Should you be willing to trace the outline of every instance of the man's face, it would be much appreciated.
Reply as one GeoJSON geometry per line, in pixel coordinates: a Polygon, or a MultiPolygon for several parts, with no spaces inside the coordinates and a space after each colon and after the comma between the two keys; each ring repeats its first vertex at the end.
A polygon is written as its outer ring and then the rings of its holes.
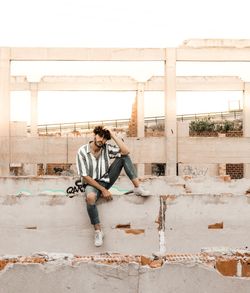
{"type": "Polygon", "coordinates": [[[97,134],[96,136],[95,134],[94,141],[95,145],[99,148],[100,148],[106,143],[107,139],[104,139],[106,138],[100,136],[97,134]]]}

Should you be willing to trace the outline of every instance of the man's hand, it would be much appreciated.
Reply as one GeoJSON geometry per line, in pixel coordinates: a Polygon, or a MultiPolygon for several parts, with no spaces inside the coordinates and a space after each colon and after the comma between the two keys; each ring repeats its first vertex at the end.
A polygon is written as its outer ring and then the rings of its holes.
{"type": "Polygon", "coordinates": [[[104,128],[110,132],[110,135],[112,139],[114,135],[114,132],[110,127],[106,127],[104,128]]]}
{"type": "Polygon", "coordinates": [[[116,144],[117,144],[120,149],[121,154],[123,155],[127,155],[129,154],[129,150],[128,148],[125,144],[123,140],[124,139],[122,139],[117,136],[116,135],[115,131],[112,131],[110,128],[106,127],[105,129],[109,130],[111,137],[116,144]]]}
{"type": "Polygon", "coordinates": [[[105,198],[108,202],[109,201],[113,199],[112,195],[109,190],[108,190],[104,188],[100,191],[102,192],[101,197],[105,198]]]}

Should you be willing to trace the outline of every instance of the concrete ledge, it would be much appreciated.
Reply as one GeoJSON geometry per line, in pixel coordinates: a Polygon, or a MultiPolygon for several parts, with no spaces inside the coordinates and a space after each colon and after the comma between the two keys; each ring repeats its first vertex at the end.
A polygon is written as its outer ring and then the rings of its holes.
{"type": "Polygon", "coordinates": [[[191,293],[196,292],[248,292],[250,289],[250,279],[246,279],[237,277],[227,277],[213,267],[217,266],[218,260],[233,260],[240,261],[249,256],[249,252],[236,252],[230,255],[226,255],[226,250],[223,254],[216,254],[202,253],[195,255],[166,255],[160,259],[150,260],[148,259],[151,263],[146,262],[144,256],[133,256],[114,254],[113,255],[107,254],[96,256],[83,257],[64,254],[40,254],[29,257],[17,257],[11,256],[0,259],[0,280],[1,284],[0,293],[12,292],[10,293],[21,292],[29,293],[38,292],[89,292],[145,292],[179,292],[191,293]],[[151,265],[154,261],[155,265],[151,265]]]}
{"type": "MultiPolygon", "coordinates": [[[[72,184],[73,178],[60,178],[44,179],[25,178],[24,180],[18,179],[18,190],[15,182],[10,185],[11,179],[6,179],[13,193],[0,195],[0,224],[1,234],[0,255],[10,254],[29,255],[33,253],[42,251],[86,255],[94,253],[116,252],[124,254],[144,254],[150,256],[155,252],[168,253],[199,253],[205,247],[227,246],[234,248],[243,248],[250,247],[250,237],[248,232],[250,228],[249,198],[247,194],[237,194],[242,191],[242,184],[246,187],[249,181],[229,182],[219,182],[201,179],[186,182],[185,186],[179,181],[156,178],[145,180],[144,185],[151,190],[153,195],[148,198],[144,198],[131,195],[116,194],[112,202],[98,201],[98,208],[105,236],[104,244],[100,249],[93,246],[93,231],[86,210],[84,198],[81,193],[70,199],[65,193],[56,191],[65,188],[65,183],[72,184]],[[202,185],[204,190],[216,191],[215,185],[220,194],[194,194],[189,191],[202,191],[202,185]],[[53,192],[43,191],[42,183],[49,185],[53,192]],[[24,189],[32,191],[26,194],[19,192],[24,189]],[[33,194],[40,185],[39,195],[33,194]],[[189,185],[188,193],[184,192],[189,185]]],[[[131,188],[128,182],[122,178],[118,181],[116,192],[131,188]]]]}
{"type": "Polygon", "coordinates": [[[93,244],[93,230],[89,221],[82,192],[77,192],[71,199],[66,192],[67,186],[74,185],[75,178],[56,177],[58,178],[0,178],[3,187],[0,196],[0,228],[1,232],[0,255],[0,293],[69,292],[151,292],[227,292],[248,292],[250,288],[250,253],[247,249],[250,245],[250,237],[248,232],[250,228],[249,195],[246,191],[250,188],[250,182],[246,180],[224,182],[217,178],[195,178],[185,181],[180,178],[148,178],[142,181],[146,188],[152,191],[152,196],[146,198],[122,194],[132,187],[125,178],[120,178],[113,190],[114,198],[112,202],[98,201],[98,208],[105,235],[104,245],[97,249],[93,244]],[[212,249],[212,247],[231,247],[231,249],[212,249]]]}

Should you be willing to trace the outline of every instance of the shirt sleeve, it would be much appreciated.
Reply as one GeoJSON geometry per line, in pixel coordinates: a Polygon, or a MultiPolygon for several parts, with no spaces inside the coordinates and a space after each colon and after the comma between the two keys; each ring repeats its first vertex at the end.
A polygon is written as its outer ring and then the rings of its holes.
{"type": "Polygon", "coordinates": [[[88,175],[88,170],[86,158],[82,152],[81,150],[78,150],[76,157],[76,162],[77,172],[79,176],[88,176],[89,174],[88,175]]]}
{"type": "Polygon", "coordinates": [[[121,156],[120,148],[116,145],[113,145],[107,144],[108,148],[108,154],[110,159],[118,157],[122,157],[121,156]]]}

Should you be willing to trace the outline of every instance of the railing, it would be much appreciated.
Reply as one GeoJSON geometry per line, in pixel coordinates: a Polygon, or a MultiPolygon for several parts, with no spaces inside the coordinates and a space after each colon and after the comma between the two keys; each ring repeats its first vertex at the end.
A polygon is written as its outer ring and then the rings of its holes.
{"type": "MultiPolygon", "coordinates": [[[[64,136],[70,134],[75,134],[82,135],[80,134],[91,132],[93,128],[97,125],[103,125],[115,128],[122,131],[126,131],[129,125],[130,119],[124,118],[126,119],[101,120],[80,122],[68,123],[60,123],[50,124],[38,125],[38,131],[39,135],[55,135],[64,136]]],[[[222,112],[199,113],[193,114],[189,114],[177,115],[177,121],[188,121],[200,119],[212,119],[229,120],[242,119],[242,110],[234,110],[236,111],[222,112]]],[[[160,125],[164,125],[165,116],[157,116],[153,117],[145,117],[144,122],[146,127],[156,127],[160,125]]],[[[30,126],[31,125],[27,126],[27,131],[30,132],[30,126]]]]}

